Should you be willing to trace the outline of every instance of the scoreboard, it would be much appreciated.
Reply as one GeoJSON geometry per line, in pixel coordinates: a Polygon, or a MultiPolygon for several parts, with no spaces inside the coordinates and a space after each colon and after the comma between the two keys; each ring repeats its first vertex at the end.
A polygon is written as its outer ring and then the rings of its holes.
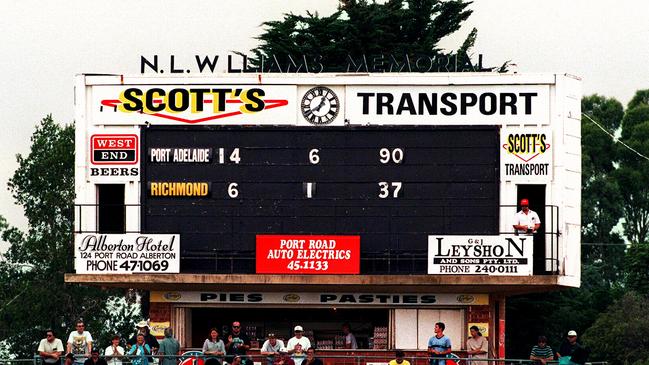
{"type": "Polygon", "coordinates": [[[499,129],[495,126],[362,126],[332,127],[255,126],[151,126],[142,129],[142,231],[161,233],[180,233],[183,238],[181,253],[181,270],[254,273],[255,246],[258,235],[350,235],[360,237],[361,273],[381,273],[381,263],[371,260],[385,254],[423,254],[421,263],[404,271],[425,274],[428,239],[429,234],[446,234],[485,235],[498,233],[499,181],[499,129]],[[217,266],[211,258],[219,258],[217,266]]]}

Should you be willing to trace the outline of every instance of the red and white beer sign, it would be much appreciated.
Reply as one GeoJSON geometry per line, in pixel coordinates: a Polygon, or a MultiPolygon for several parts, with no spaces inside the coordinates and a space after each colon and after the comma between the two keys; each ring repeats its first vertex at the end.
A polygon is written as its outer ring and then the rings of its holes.
{"type": "Polygon", "coordinates": [[[131,134],[96,134],[91,136],[91,163],[95,165],[104,164],[118,165],[123,164],[137,164],[138,160],[138,139],[137,135],[131,134]]]}
{"type": "Polygon", "coordinates": [[[256,235],[256,273],[261,274],[360,274],[360,236],[310,235],[256,235]]]}

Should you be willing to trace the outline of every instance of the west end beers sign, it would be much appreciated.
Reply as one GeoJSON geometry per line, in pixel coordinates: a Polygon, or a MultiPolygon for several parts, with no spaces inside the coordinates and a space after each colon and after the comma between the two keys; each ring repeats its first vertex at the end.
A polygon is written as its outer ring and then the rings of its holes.
{"type": "Polygon", "coordinates": [[[352,85],[328,85],[198,84],[194,85],[97,85],[93,88],[91,110],[93,123],[107,125],[151,124],[162,125],[289,125],[295,126],[394,125],[483,125],[524,124],[549,125],[549,85],[352,85]]]}
{"type": "Polygon", "coordinates": [[[143,273],[179,273],[180,251],[180,234],[141,234],[137,233],[113,234],[80,233],[75,235],[75,269],[77,274],[120,274],[143,273]]]}
{"type": "Polygon", "coordinates": [[[430,235],[428,245],[428,274],[436,274],[467,275],[467,274],[484,275],[523,276],[532,274],[533,236],[508,234],[490,236],[464,236],[458,235],[440,236],[430,235]]]}

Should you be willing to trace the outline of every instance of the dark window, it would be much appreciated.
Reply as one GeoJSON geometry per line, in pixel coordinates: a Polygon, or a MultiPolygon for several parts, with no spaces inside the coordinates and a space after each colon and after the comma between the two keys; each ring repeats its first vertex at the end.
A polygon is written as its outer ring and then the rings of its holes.
{"type": "Polygon", "coordinates": [[[125,233],[125,227],[124,184],[102,184],[97,186],[98,206],[97,208],[98,232],[103,233],[125,233]]]}

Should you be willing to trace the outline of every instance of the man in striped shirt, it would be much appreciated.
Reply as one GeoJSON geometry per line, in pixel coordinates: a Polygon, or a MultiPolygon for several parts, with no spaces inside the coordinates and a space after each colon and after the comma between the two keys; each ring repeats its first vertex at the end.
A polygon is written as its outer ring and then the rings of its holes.
{"type": "Polygon", "coordinates": [[[538,336],[538,344],[533,347],[530,354],[530,360],[535,360],[535,362],[544,365],[546,365],[547,361],[551,361],[555,358],[551,347],[547,345],[547,338],[544,336],[538,336]]]}

